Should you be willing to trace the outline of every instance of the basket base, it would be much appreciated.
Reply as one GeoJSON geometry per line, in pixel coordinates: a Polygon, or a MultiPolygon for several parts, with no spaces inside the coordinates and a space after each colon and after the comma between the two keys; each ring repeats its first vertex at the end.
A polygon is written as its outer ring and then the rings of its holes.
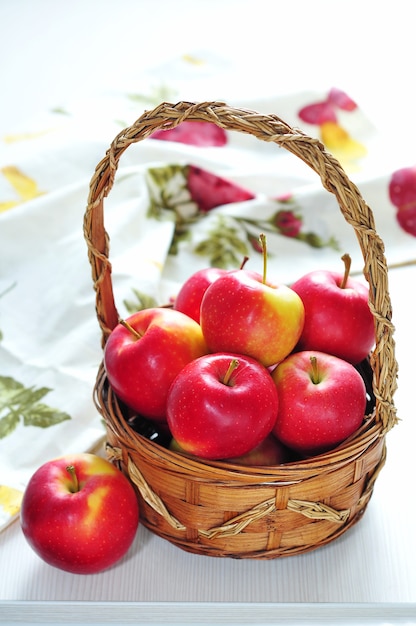
{"type": "MultiPolygon", "coordinates": [[[[361,519],[371,498],[376,478],[385,461],[385,438],[378,438],[358,458],[329,469],[325,473],[318,468],[310,469],[314,476],[298,481],[287,480],[288,473],[299,473],[299,466],[267,468],[275,472],[274,481],[270,485],[270,475],[264,483],[264,475],[253,485],[253,476],[248,475],[252,485],[240,482],[241,474],[231,472],[221,484],[197,481],[182,471],[181,465],[166,467],[165,463],[158,467],[138,456],[131,450],[125,455],[125,450],[109,444],[110,457],[117,460],[120,468],[135,486],[139,502],[141,523],[152,532],[183,550],[194,554],[241,559],[271,559],[301,554],[315,550],[333,541],[346,532],[361,519]],[[348,478],[355,475],[355,481],[349,484],[348,478]]],[[[169,452],[157,444],[152,444],[153,453],[162,460],[169,452]]],[[[211,467],[205,466],[208,475],[211,467]]]]}
{"type": "Polygon", "coordinates": [[[239,560],[273,560],[279,558],[285,558],[315,551],[335,541],[347,532],[361,520],[365,512],[366,508],[365,506],[356,516],[341,528],[336,529],[334,533],[318,543],[307,546],[293,546],[286,549],[281,547],[274,549],[268,549],[257,552],[250,553],[246,552],[242,553],[230,549],[230,545],[226,545],[222,551],[217,545],[213,547],[199,543],[192,544],[188,541],[182,541],[167,534],[161,532],[159,526],[151,524],[147,517],[141,518],[141,522],[149,531],[172,544],[176,547],[188,553],[202,556],[206,556],[220,558],[229,558],[239,560]]]}

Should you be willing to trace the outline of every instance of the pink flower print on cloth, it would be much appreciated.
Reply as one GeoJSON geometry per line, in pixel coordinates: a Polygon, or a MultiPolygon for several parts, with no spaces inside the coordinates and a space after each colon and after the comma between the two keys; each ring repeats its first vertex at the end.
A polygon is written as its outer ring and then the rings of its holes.
{"type": "Polygon", "coordinates": [[[308,104],[298,111],[298,116],[302,121],[319,127],[321,139],[327,148],[338,158],[342,161],[355,161],[366,155],[367,151],[364,145],[353,138],[343,125],[340,119],[340,112],[351,113],[358,110],[356,102],[343,91],[337,88],[332,88],[324,100],[308,104]]]}
{"type": "Polygon", "coordinates": [[[252,192],[238,185],[233,182],[194,165],[189,165],[187,169],[187,186],[192,199],[197,205],[199,210],[203,212],[207,212],[216,207],[221,205],[250,200],[256,197],[252,192]]]}
{"type": "Polygon", "coordinates": [[[227,138],[225,130],[210,122],[198,121],[185,121],[173,128],[165,130],[161,129],[154,132],[149,138],[174,142],[201,147],[223,147],[227,142],[227,138]]]}
{"type": "Polygon", "coordinates": [[[171,243],[169,249],[169,255],[178,255],[183,247],[200,257],[208,257],[210,265],[223,268],[240,266],[243,258],[253,250],[262,254],[259,238],[260,233],[277,235],[296,240],[314,248],[328,247],[338,251],[338,242],[334,236],[320,233],[305,227],[302,207],[291,193],[265,200],[268,209],[259,216],[256,210],[262,202],[253,191],[214,173],[193,164],[183,165],[174,163],[166,166],[148,168],[145,175],[149,196],[148,218],[159,220],[172,220],[174,227],[171,243]],[[193,238],[199,225],[205,219],[206,228],[201,229],[197,241],[193,238]],[[247,205],[253,201],[253,212],[247,212],[247,205]]]}

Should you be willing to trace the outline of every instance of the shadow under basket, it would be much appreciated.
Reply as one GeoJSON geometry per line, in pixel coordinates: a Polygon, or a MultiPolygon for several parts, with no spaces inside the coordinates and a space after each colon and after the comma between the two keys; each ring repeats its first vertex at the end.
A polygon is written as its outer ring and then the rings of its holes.
{"type": "Polygon", "coordinates": [[[221,557],[268,559],[304,553],[333,541],[361,519],[373,492],[374,485],[385,460],[387,432],[398,422],[392,396],[396,389],[397,371],[384,245],[376,231],[372,212],[338,162],[319,141],[288,125],[275,115],[267,115],[232,107],[220,102],[191,103],[180,102],[176,104],[163,103],[151,111],[145,112],[134,124],[117,135],[102,161],[98,164],[90,185],[90,193],[84,220],[84,232],[89,254],[96,297],[97,318],[102,332],[102,348],[118,320],[111,280],[111,265],[108,258],[109,238],[104,226],[104,199],[111,191],[120,157],[130,145],[146,138],[157,130],[173,128],[185,120],[211,122],[227,130],[250,134],[258,139],[275,143],[296,155],[318,174],[325,189],[334,194],[344,217],[355,231],[364,259],[363,274],[369,285],[369,305],[374,317],[376,342],[368,362],[367,383],[374,401],[360,429],[349,439],[332,451],[309,459],[271,467],[250,467],[214,461],[203,462],[169,450],[144,419],[139,429],[131,427],[127,410],[119,401],[108,383],[103,364],[99,368],[94,393],[95,402],[106,423],[108,456],[130,479],[137,491],[142,524],[161,537],[191,553],[221,557]]]}

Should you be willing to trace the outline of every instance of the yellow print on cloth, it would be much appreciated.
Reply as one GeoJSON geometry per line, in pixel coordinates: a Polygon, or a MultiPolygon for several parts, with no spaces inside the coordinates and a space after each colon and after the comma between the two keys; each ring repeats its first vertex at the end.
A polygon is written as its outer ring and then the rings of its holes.
{"type": "Polygon", "coordinates": [[[23,495],[23,492],[10,487],[4,485],[0,485],[0,507],[1,511],[0,518],[4,516],[11,517],[15,516],[19,512],[23,495]]]}
{"type": "Polygon", "coordinates": [[[0,171],[2,175],[8,182],[17,194],[18,198],[13,200],[8,200],[0,201],[0,212],[8,210],[22,203],[40,196],[46,193],[38,188],[37,182],[25,174],[16,166],[11,165],[0,168],[0,171]]]}

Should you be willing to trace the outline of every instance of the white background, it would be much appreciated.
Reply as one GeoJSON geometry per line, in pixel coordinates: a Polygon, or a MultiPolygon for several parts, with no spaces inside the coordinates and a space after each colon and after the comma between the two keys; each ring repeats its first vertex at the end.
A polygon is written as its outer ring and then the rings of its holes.
{"type": "MultiPolygon", "coordinates": [[[[242,73],[228,90],[277,94],[330,84],[338,85],[356,97],[366,110],[392,133],[406,133],[408,119],[413,117],[415,98],[413,69],[414,57],[414,20],[412,3],[405,0],[389,2],[354,0],[333,2],[329,0],[174,0],[74,0],[70,3],[60,0],[0,0],[0,27],[1,127],[10,129],[24,119],[49,107],[62,106],[75,99],[118,85],[121,81],[139,76],[142,70],[171,56],[203,50],[208,50],[237,61],[242,73]]],[[[221,93],[206,94],[209,99],[220,97],[221,93]]]]}

